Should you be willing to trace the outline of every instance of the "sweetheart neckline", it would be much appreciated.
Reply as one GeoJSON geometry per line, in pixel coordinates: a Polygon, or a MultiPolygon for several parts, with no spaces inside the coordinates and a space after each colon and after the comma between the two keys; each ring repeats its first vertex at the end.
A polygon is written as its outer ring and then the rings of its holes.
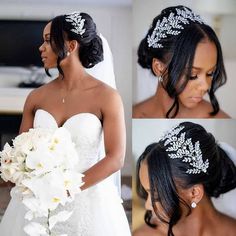
{"type": "Polygon", "coordinates": [[[46,110],[40,108],[36,110],[35,114],[35,116],[38,111],[42,111],[46,113],[52,117],[54,121],[58,128],[63,127],[64,127],[65,124],[72,119],[81,115],[85,115],[88,114],[96,118],[99,122],[101,125],[101,121],[95,114],[88,112],[83,112],[77,113],[71,116],[67,119],[59,126],[56,119],[55,118],[51,113],[46,110]]]}

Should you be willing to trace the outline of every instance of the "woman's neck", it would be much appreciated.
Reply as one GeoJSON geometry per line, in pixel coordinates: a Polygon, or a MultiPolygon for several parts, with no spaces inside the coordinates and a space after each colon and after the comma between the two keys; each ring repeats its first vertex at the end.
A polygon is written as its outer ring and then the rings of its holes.
{"type": "Polygon", "coordinates": [[[165,89],[164,89],[162,85],[159,84],[156,91],[155,95],[153,97],[153,103],[157,104],[156,105],[156,107],[158,107],[160,111],[163,115],[163,117],[165,117],[170,108],[173,104],[174,103],[174,99],[170,98],[168,94],[165,89]]]}
{"type": "MultiPolygon", "coordinates": [[[[170,97],[162,85],[159,85],[157,88],[155,95],[152,98],[153,105],[154,103],[156,108],[157,106],[159,110],[159,113],[161,113],[163,117],[167,117],[166,116],[167,113],[174,103],[174,99],[170,97]]],[[[198,114],[203,115],[199,113],[196,108],[191,109],[183,106],[179,100],[179,109],[177,114],[175,118],[190,118],[192,117],[197,118],[198,114]]],[[[170,117],[174,114],[176,107],[174,107],[169,116],[170,117]]]]}
{"type": "Polygon", "coordinates": [[[83,66],[79,63],[75,61],[71,60],[69,64],[68,62],[68,65],[62,65],[63,75],[61,73],[59,76],[59,81],[62,82],[62,86],[67,90],[71,90],[76,88],[79,87],[81,88],[82,83],[83,85],[84,80],[88,75],[85,70],[83,66]]]}
{"type": "Polygon", "coordinates": [[[194,209],[193,208],[191,214],[187,216],[183,216],[175,226],[173,227],[173,231],[176,236],[187,236],[191,235],[192,236],[213,235],[217,232],[217,227],[214,227],[220,224],[220,215],[221,215],[214,207],[212,203],[209,199],[202,199],[201,203],[194,209]]]}

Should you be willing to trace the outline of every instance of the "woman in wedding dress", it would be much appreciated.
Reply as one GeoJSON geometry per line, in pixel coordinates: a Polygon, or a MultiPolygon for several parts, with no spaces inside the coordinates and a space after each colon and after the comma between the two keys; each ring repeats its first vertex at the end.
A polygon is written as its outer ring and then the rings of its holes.
{"type": "MultiPolygon", "coordinates": [[[[51,68],[57,67],[60,75],[54,80],[31,92],[25,103],[20,133],[27,131],[33,127],[55,128],[64,126],[71,134],[79,157],[79,172],[84,173],[82,191],[73,202],[64,207],[73,211],[73,215],[65,222],[57,224],[53,230],[54,235],[66,234],[70,236],[130,236],[129,227],[120,196],[118,186],[115,182],[116,173],[123,167],[125,152],[125,127],[123,105],[120,97],[116,90],[105,83],[96,79],[86,72],[84,68],[91,68],[103,60],[103,48],[102,41],[96,31],[96,26],[91,17],[85,13],[74,12],[70,14],[57,16],[45,26],[43,33],[43,43],[39,48],[46,72],[51,68]]],[[[12,191],[12,198],[0,225],[0,236],[26,236],[23,228],[26,223],[24,219],[25,210],[18,196],[12,191]]]]}
{"type": "Polygon", "coordinates": [[[236,231],[236,219],[220,212],[213,205],[211,197],[218,198],[221,194],[226,193],[236,188],[236,166],[225,150],[225,145],[219,145],[212,134],[207,132],[202,126],[191,122],[182,122],[166,133],[158,142],[148,145],[139,158],[137,164],[137,190],[139,195],[146,200],[145,206],[147,210],[145,217],[146,224],[133,233],[134,236],[139,236],[143,235],[150,236],[154,235],[173,236],[197,235],[220,236],[225,235],[230,236],[234,236],[236,231]]]}
{"type": "MultiPolygon", "coordinates": [[[[154,18],[146,36],[140,43],[138,50],[138,62],[141,67],[147,70],[158,79],[158,84],[155,94],[149,98],[135,105],[133,111],[133,118],[228,118],[229,116],[220,109],[215,93],[218,88],[226,83],[226,78],[221,47],[218,39],[212,28],[204,23],[200,16],[195,14],[191,9],[183,6],[173,6],[162,10],[162,12],[154,18]],[[210,102],[203,99],[208,93],[210,102]]],[[[148,79],[144,77],[142,80],[148,79]]]]}

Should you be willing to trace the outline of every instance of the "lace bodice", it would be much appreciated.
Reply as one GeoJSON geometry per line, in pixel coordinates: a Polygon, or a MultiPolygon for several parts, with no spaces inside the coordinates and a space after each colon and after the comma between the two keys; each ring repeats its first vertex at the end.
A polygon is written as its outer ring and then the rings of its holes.
{"type": "MultiPolygon", "coordinates": [[[[103,135],[101,122],[95,114],[89,113],[81,113],[74,115],[65,121],[63,127],[67,129],[70,133],[78,154],[79,162],[78,171],[83,172],[96,163],[100,159],[104,156],[103,139],[103,135]]],[[[35,114],[34,123],[34,128],[40,127],[45,128],[58,128],[58,125],[54,117],[48,112],[42,109],[38,109],[35,114]]]]}

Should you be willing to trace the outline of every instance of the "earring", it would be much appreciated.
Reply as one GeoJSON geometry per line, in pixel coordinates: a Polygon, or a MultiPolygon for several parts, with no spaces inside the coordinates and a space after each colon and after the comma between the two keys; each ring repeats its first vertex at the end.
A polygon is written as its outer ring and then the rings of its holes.
{"type": "Polygon", "coordinates": [[[69,51],[66,53],[67,57],[71,54],[70,53],[69,51]]]}
{"type": "Polygon", "coordinates": [[[163,82],[163,77],[162,76],[158,76],[158,82],[161,83],[163,82]]]}
{"type": "Polygon", "coordinates": [[[194,202],[192,202],[191,205],[192,208],[196,208],[197,204],[194,202]]]}

